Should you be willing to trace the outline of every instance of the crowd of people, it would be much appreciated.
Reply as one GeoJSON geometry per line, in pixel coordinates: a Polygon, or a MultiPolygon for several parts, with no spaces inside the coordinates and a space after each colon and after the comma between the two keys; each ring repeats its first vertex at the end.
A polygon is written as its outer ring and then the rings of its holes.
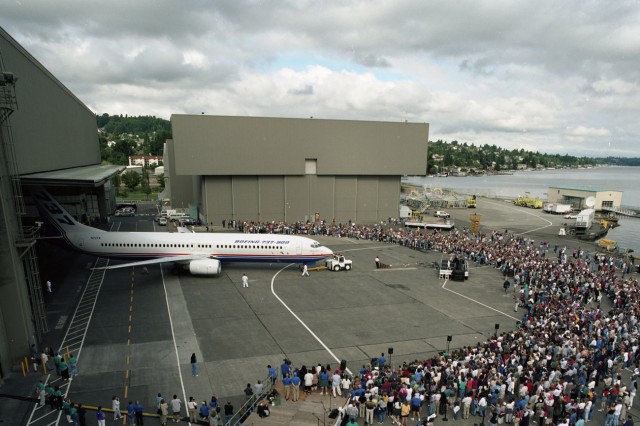
{"type": "Polygon", "coordinates": [[[638,318],[640,307],[640,292],[633,258],[586,252],[580,248],[568,249],[557,244],[542,243],[505,231],[496,231],[486,235],[475,235],[464,229],[448,233],[395,227],[385,224],[362,226],[319,222],[288,225],[281,223],[243,223],[240,230],[247,232],[293,233],[364,239],[401,245],[419,249],[428,249],[463,257],[480,265],[490,265],[500,270],[507,280],[512,280],[516,309],[523,307],[523,316],[514,330],[504,332],[472,347],[467,347],[427,359],[406,363],[392,370],[382,357],[364,366],[352,380],[342,370],[319,366],[310,370],[303,366],[292,371],[307,392],[315,386],[323,392],[349,392],[349,402],[344,408],[345,423],[361,418],[371,425],[376,418],[381,424],[388,414],[395,424],[407,424],[409,417],[417,420],[448,412],[454,419],[480,416],[491,424],[508,423],[525,426],[537,421],[540,425],[582,426],[592,420],[596,411],[603,411],[606,426],[632,425],[633,421],[628,415],[636,394],[640,360],[638,318]],[[350,389],[343,387],[346,380],[350,389]]]}
{"type": "MultiPolygon", "coordinates": [[[[376,420],[381,424],[389,415],[394,424],[407,425],[409,419],[420,421],[434,418],[436,414],[449,415],[454,419],[478,416],[492,424],[512,423],[518,426],[542,425],[581,426],[592,420],[596,411],[602,411],[605,416],[604,426],[631,426],[634,422],[628,415],[636,394],[640,360],[638,317],[640,313],[640,291],[632,257],[598,255],[545,242],[540,243],[507,231],[495,231],[489,234],[473,234],[466,229],[444,232],[409,229],[389,223],[365,226],[319,222],[294,224],[247,222],[236,225],[242,232],[285,233],[364,239],[445,253],[466,258],[469,262],[496,267],[507,280],[512,280],[516,311],[521,306],[523,315],[513,330],[505,331],[477,344],[391,368],[384,354],[365,365],[353,377],[343,367],[319,366],[294,368],[288,360],[280,367],[285,399],[296,401],[301,392],[319,391],[336,397],[347,396],[349,401],[342,408],[344,424],[356,424],[361,417],[369,426],[376,420]]],[[[214,396],[210,402],[188,401],[188,412],[217,425],[220,410],[214,396]]],[[[173,404],[158,400],[158,414],[165,423],[170,410],[175,413],[173,404]]],[[[269,378],[275,381],[279,375],[269,366],[269,378]]]]}

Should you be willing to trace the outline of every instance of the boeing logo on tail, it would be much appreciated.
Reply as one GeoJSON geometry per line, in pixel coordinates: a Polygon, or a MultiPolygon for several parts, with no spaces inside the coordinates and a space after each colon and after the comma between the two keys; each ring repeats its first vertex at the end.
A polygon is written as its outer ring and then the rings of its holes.
{"type": "Polygon", "coordinates": [[[245,234],[233,234],[145,232],[108,232],[78,223],[43,187],[36,187],[33,193],[35,202],[45,221],[56,228],[74,249],[101,257],[134,260],[134,262],[108,266],[108,269],[147,265],[169,262],[179,265],[196,275],[220,275],[222,262],[242,262],[291,263],[310,264],[330,256],[334,253],[311,238],[297,236],[277,237],[267,234],[260,234],[249,237],[245,234]]]}
{"type": "Polygon", "coordinates": [[[76,223],[74,219],[54,200],[48,192],[39,186],[33,194],[38,207],[42,213],[45,213],[45,218],[51,219],[53,225],[61,231],[61,225],[74,226],[76,223]]]}

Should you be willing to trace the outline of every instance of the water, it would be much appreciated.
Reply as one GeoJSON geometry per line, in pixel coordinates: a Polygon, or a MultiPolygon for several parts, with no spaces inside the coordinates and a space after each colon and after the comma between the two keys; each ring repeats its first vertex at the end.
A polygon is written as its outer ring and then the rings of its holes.
{"type": "MultiPolygon", "coordinates": [[[[599,167],[591,169],[569,169],[515,172],[511,175],[500,175],[473,177],[453,177],[441,178],[419,177],[409,177],[408,183],[419,185],[426,185],[451,189],[461,193],[491,197],[510,198],[526,195],[546,200],[548,188],[552,186],[565,186],[605,190],[623,191],[622,205],[631,208],[640,208],[640,167],[599,167]]],[[[617,241],[620,247],[633,249],[636,255],[640,254],[640,218],[630,218],[620,217],[620,226],[609,231],[607,238],[617,241]]]]}

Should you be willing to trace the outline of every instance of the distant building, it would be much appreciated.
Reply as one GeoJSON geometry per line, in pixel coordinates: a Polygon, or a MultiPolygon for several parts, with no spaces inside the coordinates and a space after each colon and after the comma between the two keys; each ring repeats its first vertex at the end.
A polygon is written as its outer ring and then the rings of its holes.
{"type": "Polygon", "coordinates": [[[584,209],[589,207],[585,204],[588,197],[594,197],[594,204],[593,208],[597,211],[607,208],[621,208],[623,191],[621,191],[587,188],[560,186],[549,187],[548,194],[548,202],[553,203],[570,204],[575,209],[584,209]]]}
{"type": "Polygon", "coordinates": [[[163,160],[163,156],[128,156],[129,166],[141,166],[148,167],[152,165],[158,166],[163,160]]]}
{"type": "Polygon", "coordinates": [[[399,215],[401,176],[406,175],[426,175],[429,124],[423,123],[392,122],[194,115],[172,115],[171,120],[173,139],[166,142],[164,159],[166,192],[174,207],[197,206],[202,220],[207,223],[220,224],[222,220],[295,222],[324,220],[330,222],[374,223],[399,215]]]}

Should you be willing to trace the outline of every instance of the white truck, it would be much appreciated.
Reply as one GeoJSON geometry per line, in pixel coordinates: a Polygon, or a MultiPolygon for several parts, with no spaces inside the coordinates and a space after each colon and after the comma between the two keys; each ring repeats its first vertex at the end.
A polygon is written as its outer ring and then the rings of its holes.
{"type": "Polygon", "coordinates": [[[571,212],[573,207],[569,204],[550,203],[546,203],[543,207],[543,210],[548,213],[557,214],[566,214],[571,212]]]}
{"type": "Polygon", "coordinates": [[[352,260],[347,260],[344,255],[338,254],[334,254],[332,258],[326,260],[325,265],[329,270],[336,271],[344,270],[348,271],[352,269],[352,260]]]}
{"type": "Polygon", "coordinates": [[[450,216],[450,214],[445,211],[435,211],[434,215],[435,217],[444,218],[449,218],[450,216]]]}

